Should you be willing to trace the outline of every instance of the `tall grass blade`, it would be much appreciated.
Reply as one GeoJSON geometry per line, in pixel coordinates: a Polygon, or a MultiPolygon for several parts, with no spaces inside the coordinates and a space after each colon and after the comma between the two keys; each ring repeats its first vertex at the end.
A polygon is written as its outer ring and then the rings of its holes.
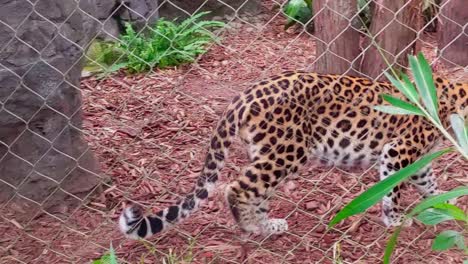
{"type": "Polygon", "coordinates": [[[400,226],[398,227],[397,227],[387,243],[385,250],[383,261],[384,264],[390,264],[391,256],[397,244],[397,240],[402,229],[402,227],[400,226]]]}

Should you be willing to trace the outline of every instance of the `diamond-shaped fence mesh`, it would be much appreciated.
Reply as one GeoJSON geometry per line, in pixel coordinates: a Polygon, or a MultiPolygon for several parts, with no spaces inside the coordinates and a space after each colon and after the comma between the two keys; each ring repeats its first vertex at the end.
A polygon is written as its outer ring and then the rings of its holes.
{"type": "MultiPolygon", "coordinates": [[[[326,229],[330,219],[348,202],[375,183],[379,177],[374,165],[362,170],[308,163],[293,179],[280,186],[270,204],[272,216],[287,219],[289,230],[282,235],[266,236],[245,235],[235,224],[224,201],[223,191],[227,183],[239,176],[241,168],[249,162],[244,145],[239,142],[234,144],[216,192],[205,205],[187,220],[168,231],[144,241],[127,240],[118,230],[118,219],[124,204],[130,201],[141,205],[150,213],[173,203],[191,190],[201,170],[212,130],[232,98],[255,82],[287,70],[333,71],[379,79],[389,67],[406,67],[407,55],[422,51],[437,74],[456,82],[468,82],[468,14],[464,0],[404,1],[385,0],[341,1],[309,1],[283,0],[210,0],[179,1],[173,0],[21,0],[0,2],[0,231],[0,263],[89,263],[106,255],[111,243],[120,263],[381,263],[386,242],[393,232],[382,223],[380,205],[374,206],[365,213],[348,219],[331,230],[326,229]],[[164,31],[153,25],[176,19],[180,23],[203,11],[211,11],[203,20],[223,21],[226,25],[211,31],[216,40],[202,45],[207,51],[194,54],[192,62],[185,60],[192,49],[174,42],[170,30],[164,31]],[[132,25],[135,36],[144,40],[122,53],[129,33],[127,25],[132,25]],[[301,7],[295,24],[286,29],[287,15],[295,4],[301,7]],[[152,50],[140,51],[146,42],[152,42],[152,50]],[[128,61],[132,60],[145,70],[138,72],[128,61]],[[179,62],[170,63],[177,54],[179,62]]],[[[396,263],[461,263],[465,257],[460,250],[432,251],[432,239],[442,228],[461,228],[454,223],[435,228],[416,223],[403,231],[392,260],[396,263]]],[[[433,166],[442,189],[447,190],[467,184],[468,169],[466,159],[452,152],[438,160],[433,166]]],[[[403,192],[403,206],[413,207],[420,198],[409,186],[403,192]]],[[[346,103],[362,100],[367,94],[340,99],[346,103]]],[[[466,212],[468,205],[466,198],[457,203],[466,212]]]]}

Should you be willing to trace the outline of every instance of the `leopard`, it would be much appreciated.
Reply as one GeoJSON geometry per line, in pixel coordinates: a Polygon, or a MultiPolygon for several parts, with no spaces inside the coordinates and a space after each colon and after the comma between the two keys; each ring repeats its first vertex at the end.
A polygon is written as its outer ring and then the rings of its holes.
{"type": "MultiPolygon", "coordinates": [[[[423,116],[385,113],[374,106],[386,104],[381,95],[385,93],[405,101],[404,95],[389,82],[372,80],[368,78],[334,74],[324,74],[302,71],[286,71],[255,83],[234,97],[223,113],[212,133],[203,167],[191,191],[174,204],[154,214],[146,214],[141,206],[136,203],[129,203],[123,210],[119,218],[119,226],[124,235],[132,239],[144,239],[168,229],[189,217],[214,193],[230,147],[234,139],[240,139],[248,153],[248,164],[241,169],[237,178],[225,186],[225,198],[228,208],[240,230],[247,233],[270,235],[285,233],[288,229],[287,219],[269,217],[269,202],[279,184],[292,175],[297,175],[299,170],[310,160],[319,162],[324,165],[344,167],[376,168],[381,181],[427,154],[435,151],[443,139],[442,133],[423,116]]],[[[467,117],[468,83],[453,82],[433,74],[433,80],[437,91],[439,116],[443,126],[448,127],[451,112],[467,117]]],[[[382,221],[388,227],[407,224],[404,219],[404,209],[401,205],[401,184],[393,188],[381,201],[382,221]]],[[[444,192],[439,188],[431,163],[410,177],[407,181],[416,187],[423,198],[444,192]]]]}

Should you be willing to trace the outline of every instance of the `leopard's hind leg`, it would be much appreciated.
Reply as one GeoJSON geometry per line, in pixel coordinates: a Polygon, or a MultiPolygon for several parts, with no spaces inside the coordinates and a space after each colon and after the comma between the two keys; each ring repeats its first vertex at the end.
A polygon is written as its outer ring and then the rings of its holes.
{"type": "Polygon", "coordinates": [[[226,190],[226,199],[233,216],[236,221],[242,230],[249,233],[262,234],[274,234],[281,233],[287,230],[288,226],[285,219],[272,219],[268,218],[268,213],[269,209],[268,202],[269,197],[272,193],[274,180],[274,172],[278,173],[279,178],[284,176],[286,172],[284,168],[275,170],[272,170],[272,164],[267,161],[257,161],[243,169],[243,175],[237,180],[229,185],[226,190]]]}
{"type": "MultiPolygon", "coordinates": [[[[410,177],[410,181],[418,190],[421,195],[425,198],[436,195],[444,193],[444,190],[439,189],[436,177],[433,170],[431,165],[427,165],[427,166],[415,174],[410,177]]],[[[452,204],[456,204],[457,199],[455,198],[448,201],[448,203],[452,204]]]]}
{"type": "Polygon", "coordinates": [[[268,200],[273,193],[276,186],[288,176],[297,173],[301,165],[307,161],[307,136],[297,132],[293,126],[275,126],[275,132],[283,130],[273,134],[267,134],[260,140],[253,140],[250,144],[255,146],[250,146],[252,162],[242,170],[242,174],[239,178],[228,186],[226,190],[226,198],[233,216],[242,230],[250,233],[273,234],[278,234],[284,232],[289,228],[285,219],[271,218],[268,217],[268,200]]]}

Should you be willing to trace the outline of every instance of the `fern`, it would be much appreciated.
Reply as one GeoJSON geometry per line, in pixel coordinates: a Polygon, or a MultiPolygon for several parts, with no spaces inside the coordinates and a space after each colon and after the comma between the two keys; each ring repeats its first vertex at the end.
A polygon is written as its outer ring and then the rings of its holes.
{"type": "Polygon", "coordinates": [[[131,73],[135,73],[148,71],[155,67],[162,68],[184,64],[193,62],[198,56],[207,52],[207,45],[218,40],[210,30],[224,27],[225,23],[217,21],[200,21],[200,18],[210,12],[203,12],[190,17],[179,24],[175,21],[168,21],[163,18],[159,19],[156,23],[145,32],[136,32],[129,23],[125,24],[125,30],[121,37],[119,42],[115,43],[108,48],[109,57],[120,57],[120,60],[111,61],[117,65],[110,65],[107,61],[99,60],[97,61],[109,67],[105,69],[108,73],[125,67],[131,73]]]}

